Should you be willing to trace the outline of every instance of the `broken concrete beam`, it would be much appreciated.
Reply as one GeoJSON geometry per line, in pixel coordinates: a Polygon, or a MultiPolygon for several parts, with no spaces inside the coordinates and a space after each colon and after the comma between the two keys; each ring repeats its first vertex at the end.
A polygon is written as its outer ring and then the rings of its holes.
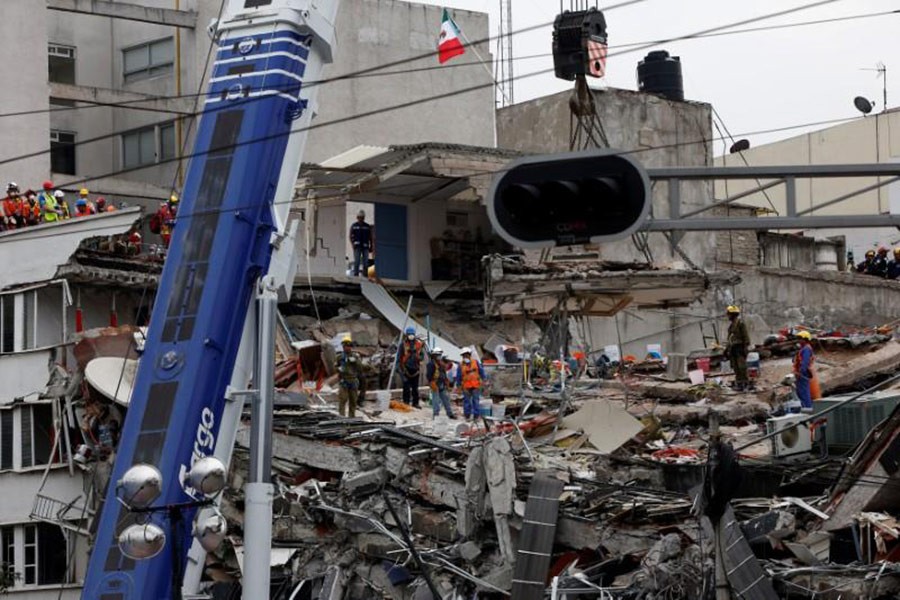
{"type": "MultiPolygon", "coordinates": [[[[381,458],[348,445],[328,443],[279,432],[275,432],[273,436],[272,451],[274,457],[315,468],[340,473],[353,472],[375,468],[380,464],[381,458]]],[[[249,448],[249,429],[246,425],[242,425],[238,432],[236,443],[246,448],[249,448]]]]}
{"type": "Polygon", "coordinates": [[[473,541],[467,541],[459,546],[458,550],[461,558],[472,565],[481,554],[482,550],[480,545],[473,541]]]}
{"type": "Polygon", "coordinates": [[[391,560],[395,560],[397,557],[396,551],[403,548],[390,538],[382,534],[374,533],[364,533],[356,536],[356,545],[358,550],[367,556],[391,560]]]}
{"type": "Polygon", "coordinates": [[[387,478],[387,471],[382,466],[377,468],[362,472],[352,473],[345,473],[341,480],[340,486],[343,491],[353,496],[358,496],[373,493],[382,487],[387,478]]]}
{"type": "Polygon", "coordinates": [[[282,542],[320,543],[323,537],[309,522],[299,520],[291,516],[276,516],[273,521],[272,534],[272,539],[282,542]]]}
{"type": "Polygon", "coordinates": [[[419,507],[414,507],[411,512],[412,522],[412,531],[417,534],[424,535],[442,542],[452,542],[456,536],[456,523],[454,518],[447,514],[436,512],[432,510],[419,507]]]}
{"type": "Polygon", "coordinates": [[[900,366],[900,343],[892,341],[870,352],[866,352],[833,368],[820,370],[819,375],[822,393],[826,394],[836,389],[855,385],[858,381],[867,380],[877,375],[896,372],[900,366]]]}

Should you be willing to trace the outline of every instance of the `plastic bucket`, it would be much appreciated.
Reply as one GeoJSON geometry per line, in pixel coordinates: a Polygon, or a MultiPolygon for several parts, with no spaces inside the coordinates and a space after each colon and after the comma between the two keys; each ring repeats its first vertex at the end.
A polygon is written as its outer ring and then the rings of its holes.
{"type": "Polygon", "coordinates": [[[750,352],[747,357],[747,362],[748,376],[755,379],[759,377],[761,369],[760,357],[757,352],[750,352]]]}
{"type": "Polygon", "coordinates": [[[505,416],[506,405],[502,404],[494,404],[492,407],[492,416],[498,419],[503,419],[505,416]]]}
{"type": "Polygon", "coordinates": [[[383,412],[389,410],[390,404],[391,395],[389,390],[376,390],[377,411],[378,410],[383,412]]]}
{"type": "Polygon", "coordinates": [[[710,357],[702,357],[696,359],[696,364],[698,369],[702,371],[704,374],[709,373],[710,369],[710,357]]]}
{"type": "Polygon", "coordinates": [[[479,406],[479,412],[481,416],[492,416],[492,403],[489,401],[482,401],[479,406]]]}

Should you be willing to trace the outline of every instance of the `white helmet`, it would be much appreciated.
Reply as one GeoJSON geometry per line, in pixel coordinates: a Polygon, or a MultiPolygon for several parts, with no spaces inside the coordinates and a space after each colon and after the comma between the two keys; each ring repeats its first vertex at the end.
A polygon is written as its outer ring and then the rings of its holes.
{"type": "Polygon", "coordinates": [[[438,356],[443,355],[443,351],[440,347],[436,347],[431,350],[431,354],[433,355],[437,355],[438,356]]]}
{"type": "Polygon", "coordinates": [[[463,349],[462,347],[461,354],[463,355],[468,354],[472,354],[472,349],[469,347],[464,347],[463,349]]]}
{"type": "Polygon", "coordinates": [[[66,195],[65,194],[62,190],[56,190],[54,193],[54,197],[57,198],[62,198],[66,195]]]}

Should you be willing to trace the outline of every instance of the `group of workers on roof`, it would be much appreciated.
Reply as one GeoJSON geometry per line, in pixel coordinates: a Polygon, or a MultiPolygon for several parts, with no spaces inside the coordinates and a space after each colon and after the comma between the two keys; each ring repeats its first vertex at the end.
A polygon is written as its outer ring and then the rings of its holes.
{"type": "MultiPolygon", "coordinates": [[[[480,398],[487,376],[481,362],[473,357],[473,349],[466,347],[461,350],[461,363],[457,366],[445,356],[442,348],[434,347],[426,350],[425,345],[416,335],[416,328],[410,327],[405,330],[403,340],[396,354],[397,369],[402,381],[404,403],[415,408],[420,408],[419,384],[422,368],[431,391],[432,416],[437,417],[442,407],[450,419],[457,419],[450,397],[451,390],[461,390],[464,419],[478,420],[480,398]]],[[[353,350],[353,339],[346,335],[342,340],[342,351],[337,354],[335,367],[339,375],[339,413],[353,418],[359,402],[360,383],[363,376],[362,361],[358,353],[353,350]]]]}
{"type": "Polygon", "coordinates": [[[28,189],[23,193],[16,182],[8,182],[6,189],[6,195],[0,204],[0,231],[8,231],[46,223],[53,223],[73,218],[84,217],[100,213],[116,211],[116,207],[101,197],[92,200],[88,189],[82,187],[79,191],[72,207],[64,190],[56,188],[51,181],[45,181],[40,192],[28,189]]]}
{"type": "MultiPolygon", "coordinates": [[[[854,266],[856,272],[888,279],[896,279],[900,278],[900,247],[893,248],[893,259],[888,259],[888,248],[883,246],[878,248],[877,252],[874,250],[868,250],[863,261],[854,266]]],[[[852,265],[852,253],[851,252],[849,261],[852,265]]]]}

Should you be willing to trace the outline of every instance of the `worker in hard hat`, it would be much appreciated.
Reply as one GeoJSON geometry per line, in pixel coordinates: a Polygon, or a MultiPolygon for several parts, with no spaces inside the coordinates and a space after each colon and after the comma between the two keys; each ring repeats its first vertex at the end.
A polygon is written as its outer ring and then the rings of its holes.
{"type": "Polygon", "coordinates": [[[872,262],[866,272],[868,274],[884,278],[887,272],[888,256],[888,247],[880,246],[873,261],[872,262]]]}
{"type": "Polygon", "coordinates": [[[886,274],[887,279],[895,280],[900,278],[900,246],[893,249],[893,258],[887,263],[886,274]]]}
{"type": "Polygon", "coordinates": [[[357,220],[350,228],[349,237],[353,250],[353,276],[357,278],[361,274],[365,277],[368,270],[368,265],[369,255],[373,247],[373,227],[365,221],[366,215],[365,210],[360,210],[357,214],[357,220]]]}
{"type": "Polygon", "coordinates": [[[53,193],[57,203],[57,207],[60,212],[59,214],[61,219],[65,220],[70,218],[70,212],[67,200],[66,199],[64,190],[57,190],[53,193]]]}
{"type": "MultiPolygon", "coordinates": [[[[167,202],[161,203],[156,215],[153,220],[157,223],[156,227],[159,231],[159,234],[163,242],[164,247],[168,248],[170,243],[173,230],[176,220],[179,202],[178,195],[172,194],[167,202]]],[[[150,227],[152,232],[154,227],[150,227]]]]}
{"type": "Polygon", "coordinates": [[[78,217],[90,216],[96,213],[96,209],[89,197],[89,191],[86,187],[79,190],[79,196],[75,204],[75,216],[78,217]]]}
{"type": "Polygon", "coordinates": [[[811,344],[812,336],[809,331],[799,331],[796,335],[800,342],[800,346],[793,362],[793,372],[795,376],[795,387],[797,395],[801,403],[801,410],[807,412],[811,412],[813,408],[812,399],[813,401],[811,386],[814,375],[813,364],[815,359],[813,349],[811,344]]]}
{"type": "Polygon", "coordinates": [[[868,250],[865,254],[865,259],[856,265],[856,272],[861,273],[868,273],[875,260],[876,254],[874,250],[868,250]]]}
{"type": "Polygon", "coordinates": [[[398,351],[397,359],[398,369],[402,377],[403,402],[416,408],[420,407],[420,400],[418,390],[421,368],[424,358],[424,345],[416,336],[416,331],[414,327],[407,327],[404,334],[404,338],[398,351]]]}
{"type": "Polygon", "coordinates": [[[353,342],[351,336],[345,336],[342,340],[342,351],[337,354],[335,368],[339,375],[339,411],[342,416],[355,417],[361,380],[363,375],[361,358],[353,349],[353,342]]]}
{"type": "Polygon", "coordinates": [[[479,415],[479,404],[481,391],[486,380],[486,374],[480,362],[472,357],[472,348],[466,347],[461,350],[462,360],[457,371],[456,385],[462,388],[464,419],[478,420],[479,415]]]}
{"type": "Polygon", "coordinates": [[[449,419],[456,419],[450,400],[449,391],[452,386],[448,373],[448,370],[450,366],[443,355],[443,349],[436,347],[430,351],[430,360],[426,366],[426,375],[431,391],[431,399],[433,411],[433,417],[437,417],[440,412],[441,406],[443,406],[449,419]]]}
{"type": "Polygon", "coordinates": [[[730,322],[727,334],[725,353],[728,356],[735,374],[734,388],[739,391],[746,391],[750,386],[747,368],[747,356],[749,351],[750,341],[748,330],[741,317],[741,309],[734,305],[729,305],[726,310],[727,315],[730,322]]]}

